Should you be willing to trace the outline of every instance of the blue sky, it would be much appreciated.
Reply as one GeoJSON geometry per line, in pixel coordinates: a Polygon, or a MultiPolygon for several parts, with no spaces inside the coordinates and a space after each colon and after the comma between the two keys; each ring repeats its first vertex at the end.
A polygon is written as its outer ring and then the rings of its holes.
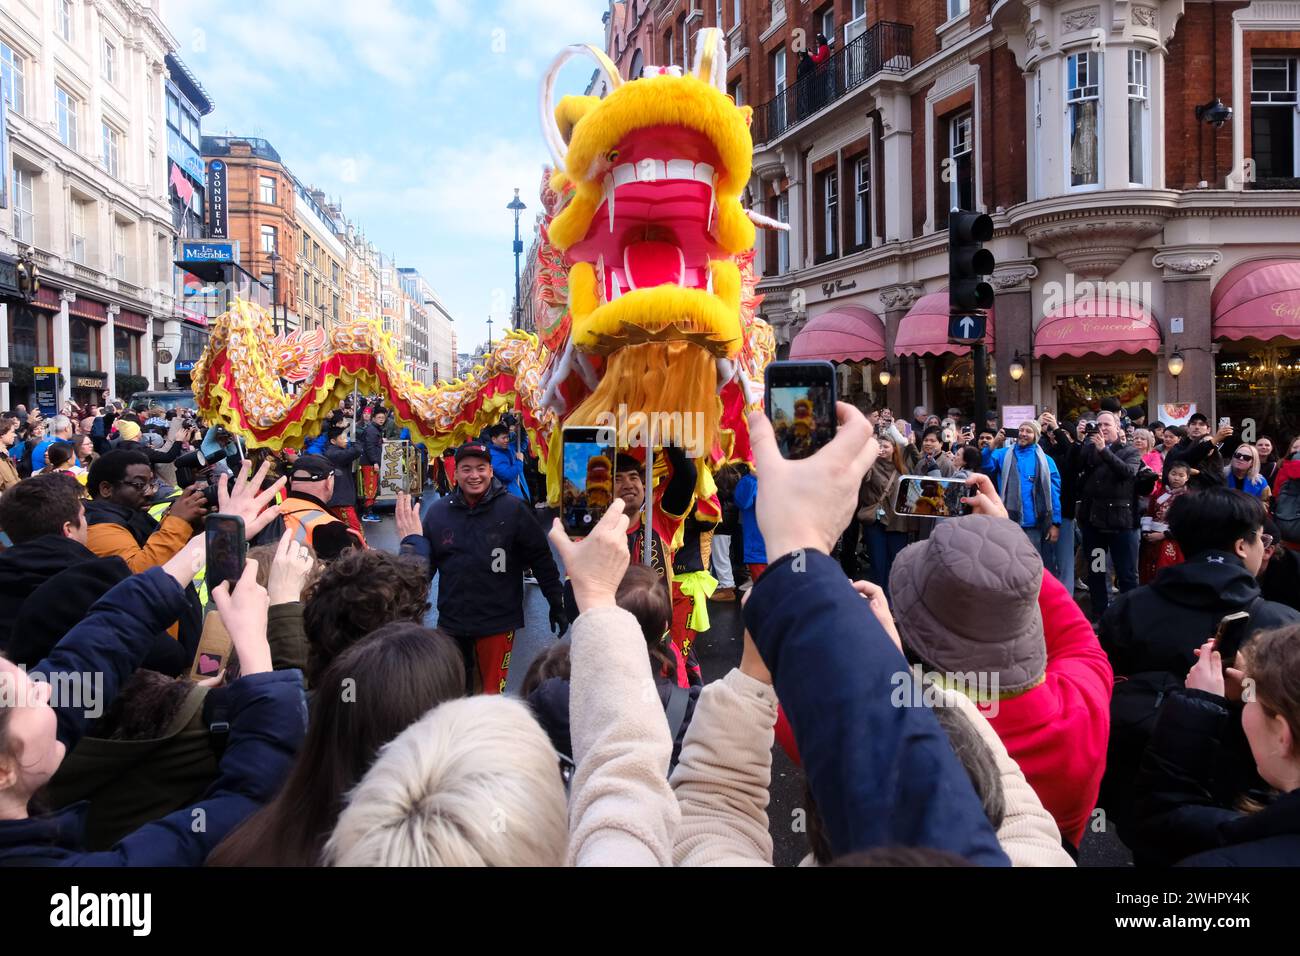
{"type": "MultiPolygon", "coordinates": [[[[505,208],[517,185],[527,206],[520,224],[526,245],[537,209],[541,169],[549,157],[540,130],[537,105],[541,74],[566,43],[603,43],[604,0],[236,0],[212,4],[189,0],[164,0],[164,19],[178,41],[178,53],[214,99],[216,110],[203,120],[205,134],[260,136],[270,141],[297,178],[342,201],[344,212],[401,265],[417,268],[433,285],[456,320],[459,351],[467,351],[487,338],[486,318],[492,314],[494,339],[508,326],[513,295],[513,214],[505,208]]],[[[583,57],[565,64],[557,92],[583,92],[595,63],[583,57]]]]}

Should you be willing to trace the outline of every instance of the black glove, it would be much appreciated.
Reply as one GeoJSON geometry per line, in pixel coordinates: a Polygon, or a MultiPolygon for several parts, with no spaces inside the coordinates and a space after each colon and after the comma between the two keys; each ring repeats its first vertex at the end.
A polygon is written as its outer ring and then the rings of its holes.
{"type": "Polygon", "coordinates": [[[568,628],[570,623],[569,618],[563,606],[558,605],[552,607],[550,611],[550,625],[557,637],[562,636],[568,628]]]}

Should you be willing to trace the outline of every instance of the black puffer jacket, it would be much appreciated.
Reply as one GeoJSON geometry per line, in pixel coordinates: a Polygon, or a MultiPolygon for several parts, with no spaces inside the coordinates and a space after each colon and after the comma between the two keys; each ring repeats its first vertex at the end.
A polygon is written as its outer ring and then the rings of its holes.
{"type": "Polygon", "coordinates": [[[360,436],[360,443],[362,452],[361,463],[367,466],[379,466],[382,462],[383,433],[378,426],[371,422],[366,425],[360,436]]]}
{"type": "Polygon", "coordinates": [[[1232,721],[1226,699],[1203,691],[1182,690],[1172,693],[1161,711],[1138,774],[1137,823],[1134,838],[1135,863],[1165,866],[1180,861],[1189,866],[1300,866],[1300,790],[1280,795],[1258,813],[1246,814],[1215,801],[1222,737],[1232,721]]]}
{"type": "Polygon", "coordinates": [[[422,535],[408,535],[401,543],[401,553],[423,557],[429,562],[431,578],[438,574],[438,627],[457,638],[477,638],[516,630],[524,625],[523,572],[530,567],[552,611],[564,611],[563,586],[544,531],[527,503],[507,493],[499,480],[493,479],[490,488],[472,508],[465,500],[460,488],[434,503],[425,514],[422,535]]]}
{"type": "Polygon", "coordinates": [[[1258,630],[1300,622],[1300,611],[1262,599],[1258,583],[1235,553],[1208,551],[1188,559],[1185,563],[1161,569],[1152,583],[1113,598],[1101,622],[1099,638],[1117,676],[1163,670],[1182,679],[1196,660],[1194,650],[1211,637],[1226,614],[1248,609],[1251,616],[1243,637],[1258,630]]]}
{"type": "Polygon", "coordinates": [[[1080,460],[1084,474],[1079,507],[1076,513],[1077,519],[1103,531],[1123,531],[1137,528],[1135,479],[1141,464],[1141,455],[1135,447],[1117,442],[1099,449],[1090,441],[1085,441],[1081,447],[1080,460]]]}

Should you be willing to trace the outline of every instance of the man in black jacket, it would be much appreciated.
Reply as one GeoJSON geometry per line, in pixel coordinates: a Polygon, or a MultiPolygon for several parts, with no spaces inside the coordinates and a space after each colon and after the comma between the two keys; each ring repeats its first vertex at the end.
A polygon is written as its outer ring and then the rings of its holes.
{"type": "Polygon", "coordinates": [[[381,408],[375,410],[371,418],[362,431],[360,440],[361,450],[361,469],[364,492],[364,511],[361,520],[367,522],[377,522],[383,520],[372,511],[378,488],[379,467],[382,463],[383,430],[387,417],[386,411],[381,408]]]}
{"type": "Polygon", "coordinates": [[[1220,451],[1233,436],[1233,429],[1226,425],[1211,436],[1207,416],[1198,412],[1190,417],[1187,427],[1187,435],[1165,455],[1162,481],[1166,483],[1169,467],[1176,462],[1185,462],[1192,470],[1192,476],[1188,483],[1189,488],[1197,490],[1225,485],[1224,471],[1225,463],[1220,451]]]}
{"type": "Polygon", "coordinates": [[[357,512],[357,487],[352,465],[364,454],[358,445],[349,445],[349,428],[335,425],[328,428],[327,441],[323,455],[334,466],[334,478],[333,493],[327,504],[331,512],[364,539],[364,534],[357,512]]]}
{"type": "MultiPolygon", "coordinates": [[[[1111,706],[1111,733],[1106,774],[1099,802],[1122,831],[1131,811],[1133,782],[1162,700],[1173,690],[1182,687],[1186,674],[1196,661],[1195,649],[1214,635],[1226,616],[1243,611],[1250,617],[1226,628],[1219,645],[1225,661],[1232,661],[1240,644],[1257,631],[1300,622],[1300,611],[1263,599],[1257,579],[1268,543],[1263,528],[1267,513],[1259,500],[1241,492],[1220,487],[1183,495],[1171,507],[1168,519],[1171,534],[1182,549],[1186,562],[1161,569],[1152,583],[1120,596],[1103,617],[1098,637],[1112,664],[1117,682],[1111,706]]],[[[1222,777],[1228,790],[1239,791],[1254,773],[1248,750],[1238,747],[1221,755],[1222,777]]]]}
{"type": "Polygon", "coordinates": [[[1114,564],[1120,593],[1128,592],[1137,587],[1137,526],[1135,479],[1141,464],[1139,452],[1134,446],[1121,443],[1118,422],[1113,412],[1102,412],[1097,417],[1097,429],[1082,442],[1080,460],[1085,475],[1080,493],[1080,504],[1076,514],[1082,530],[1082,545],[1088,570],[1088,587],[1091,597],[1092,619],[1097,621],[1107,612],[1109,594],[1105,556],[1109,553],[1114,564]]]}
{"type": "Polygon", "coordinates": [[[429,561],[431,578],[438,574],[438,627],[456,639],[466,659],[467,676],[477,669],[484,694],[504,693],[514,633],[524,623],[523,572],[530,567],[550,607],[550,624],[559,635],[568,625],[559,573],[543,530],[527,504],[511,495],[493,476],[489,449],[481,443],[471,442],[461,446],[455,454],[457,489],[431,506],[423,521],[423,534],[411,534],[402,539],[401,552],[422,555],[429,561]]]}

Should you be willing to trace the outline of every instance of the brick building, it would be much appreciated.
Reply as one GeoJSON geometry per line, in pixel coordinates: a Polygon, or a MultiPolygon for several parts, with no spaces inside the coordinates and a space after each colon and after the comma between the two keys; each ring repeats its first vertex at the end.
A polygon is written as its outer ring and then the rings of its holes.
{"type": "Polygon", "coordinates": [[[242,267],[273,291],[271,303],[277,330],[291,333],[303,327],[300,310],[300,283],[297,257],[300,250],[299,229],[295,214],[296,200],[296,181],[273,146],[266,139],[232,136],[203,136],[202,155],[211,175],[214,161],[224,164],[226,179],[225,236],[218,235],[222,230],[213,228],[213,207],[209,202],[209,236],[239,241],[242,267]]]}
{"type": "Polygon", "coordinates": [[[1300,253],[1293,223],[1300,210],[1299,3],[1177,0],[822,0],[633,0],[613,4],[606,18],[607,48],[628,77],[634,65],[682,63],[699,29],[720,24],[727,33],[729,93],[754,108],[755,170],[747,201],[791,226],[790,233],[760,235],[763,307],[785,354],[806,352],[796,339],[809,326],[872,342],[865,354],[839,363],[847,394],[893,406],[972,407],[973,371],[968,350],[948,344],[944,327],[947,212],[954,206],[984,210],[994,218],[993,397],[1002,405],[1047,406],[1071,417],[1111,393],[1131,405],[1193,402],[1208,414],[1255,420],[1260,430],[1300,433],[1300,253]],[[815,67],[800,55],[819,31],[833,40],[830,60],[815,67]],[[877,375],[886,360],[893,373],[886,389],[877,375]]]}

